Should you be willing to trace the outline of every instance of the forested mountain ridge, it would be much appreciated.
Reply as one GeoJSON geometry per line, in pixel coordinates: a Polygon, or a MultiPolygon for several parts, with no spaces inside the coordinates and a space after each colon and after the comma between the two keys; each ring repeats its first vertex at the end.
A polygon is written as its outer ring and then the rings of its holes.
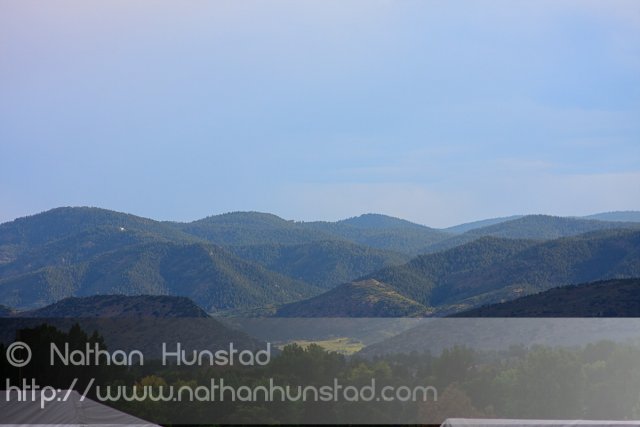
{"type": "Polygon", "coordinates": [[[640,223],[632,222],[606,221],[591,219],[564,217],[560,217],[545,215],[528,215],[523,217],[469,231],[468,234],[478,236],[488,236],[508,238],[518,238],[544,240],[578,235],[593,231],[625,228],[636,229],[640,229],[640,223]]]}
{"type": "MultiPolygon", "coordinates": [[[[567,218],[582,220],[596,220],[608,222],[640,222],[640,211],[612,211],[583,216],[576,216],[564,217],[567,218]]],[[[498,224],[528,216],[536,216],[534,215],[514,215],[510,216],[491,218],[464,223],[446,228],[443,230],[458,234],[460,234],[472,230],[498,224]]]]}
{"type": "Polygon", "coordinates": [[[101,225],[95,228],[80,231],[57,240],[52,240],[40,245],[35,245],[22,250],[13,262],[0,263],[0,278],[4,278],[33,271],[48,266],[66,266],[86,261],[94,257],[108,252],[120,250],[126,247],[148,243],[168,242],[181,243],[193,243],[192,239],[184,239],[172,240],[156,234],[152,234],[128,228],[101,225]]]}
{"type": "Polygon", "coordinates": [[[640,231],[626,230],[607,230],[541,242],[535,241],[485,237],[443,252],[420,256],[403,265],[388,267],[352,283],[344,284],[310,299],[285,305],[275,316],[326,317],[339,315],[367,317],[388,316],[374,306],[354,302],[368,298],[372,300],[384,299],[385,295],[394,295],[388,313],[401,313],[405,316],[420,315],[445,315],[485,304],[513,299],[555,287],[604,279],[640,277],[640,231]],[[354,284],[376,284],[366,287],[354,284]]]}
{"type": "Polygon", "coordinates": [[[269,269],[298,280],[326,289],[388,266],[401,264],[408,261],[410,257],[399,253],[373,248],[344,241],[334,241],[328,240],[296,245],[260,245],[233,247],[228,249],[239,257],[259,263],[269,269]]]}
{"type": "Polygon", "coordinates": [[[403,265],[386,268],[366,276],[362,279],[374,279],[392,288],[399,294],[440,314],[460,311],[484,304],[510,299],[559,286],[613,278],[625,278],[640,277],[640,231],[628,230],[607,230],[542,242],[486,237],[443,252],[420,256],[403,265]]]}
{"type": "Polygon", "coordinates": [[[635,229],[640,230],[640,222],[605,221],[572,217],[560,217],[545,215],[528,215],[473,229],[438,242],[426,247],[422,248],[421,253],[433,253],[452,248],[477,239],[486,236],[516,239],[547,240],[578,235],[594,231],[620,229],[635,229]]]}
{"type": "Polygon", "coordinates": [[[404,265],[386,268],[363,277],[363,279],[374,279],[392,286],[399,293],[427,307],[438,305],[432,301],[434,292],[437,287],[444,286],[443,282],[466,273],[478,271],[501,262],[519,253],[530,246],[535,245],[535,241],[484,237],[472,242],[438,253],[419,256],[404,265]]]}
{"type": "Polygon", "coordinates": [[[182,239],[193,240],[194,236],[182,233],[173,226],[169,224],[133,215],[100,208],[88,207],[60,207],[44,212],[0,224],[0,245],[32,246],[49,242],[64,238],[82,231],[91,230],[99,227],[120,228],[142,232],[167,239],[176,240],[182,239]]]}
{"type": "MultiPolygon", "coordinates": [[[[37,247],[48,244],[83,233],[91,234],[99,230],[108,231],[113,238],[121,231],[134,232],[140,238],[148,240],[179,241],[189,242],[202,241],[195,236],[184,233],[171,225],[142,217],[99,208],[87,207],[62,207],[0,224],[0,265],[16,260],[23,252],[32,250],[37,247]]],[[[131,234],[119,236],[125,238],[130,238],[131,234]]],[[[85,240],[91,243],[91,236],[85,240]]],[[[119,247],[122,243],[117,243],[115,247],[119,247]]]]}
{"type": "Polygon", "coordinates": [[[432,302],[437,305],[453,305],[467,302],[474,305],[491,301],[495,302],[505,298],[512,298],[520,293],[525,294],[558,286],[614,278],[626,278],[640,276],[640,231],[607,230],[542,242],[529,247],[509,258],[474,271],[462,272],[458,275],[449,276],[433,293],[432,302]]]}
{"type": "Polygon", "coordinates": [[[272,214],[257,212],[233,212],[230,213],[212,216],[199,220],[187,223],[170,223],[175,227],[187,233],[220,245],[227,245],[242,246],[258,244],[295,244],[308,243],[314,241],[336,239],[332,235],[305,227],[303,223],[285,220],[272,214]]]}
{"type": "Polygon", "coordinates": [[[335,222],[298,222],[285,220],[275,215],[257,212],[235,212],[210,217],[189,223],[171,223],[182,231],[221,245],[242,246],[272,244],[300,244],[331,240],[347,241],[380,249],[416,255],[421,248],[450,237],[450,233],[396,218],[375,214],[368,214],[335,222]]]}
{"type": "Polygon", "coordinates": [[[101,294],[137,295],[142,294],[187,296],[200,306],[211,312],[242,307],[252,307],[290,302],[317,294],[320,290],[307,284],[268,270],[261,266],[239,258],[219,247],[198,243],[193,244],[154,242],[125,247],[98,255],[86,261],[75,264],[48,266],[27,273],[0,279],[0,301],[13,307],[24,308],[38,307],[71,296],[87,296],[101,294]]]}
{"type": "Polygon", "coordinates": [[[422,248],[450,238],[452,234],[446,231],[439,230],[400,219],[378,214],[367,214],[335,222],[314,222],[302,223],[306,228],[323,232],[341,239],[345,239],[359,244],[381,249],[399,252],[412,255],[419,254],[422,248]]]}

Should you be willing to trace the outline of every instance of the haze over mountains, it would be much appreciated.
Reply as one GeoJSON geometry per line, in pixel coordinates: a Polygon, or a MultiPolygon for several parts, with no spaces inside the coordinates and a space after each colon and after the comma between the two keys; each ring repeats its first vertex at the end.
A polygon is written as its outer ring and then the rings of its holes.
{"type": "Polygon", "coordinates": [[[208,312],[220,313],[262,309],[284,316],[416,316],[454,312],[559,286],[604,279],[640,277],[640,212],[605,213],[585,218],[563,218],[540,215],[531,215],[480,221],[440,230],[382,215],[370,214],[335,222],[294,222],[266,213],[240,212],[214,216],[189,223],[162,222],[98,208],[59,208],[0,225],[0,304],[24,310],[40,307],[68,297],[107,294],[139,295],[146,294],[187,296],[208,312]]]}

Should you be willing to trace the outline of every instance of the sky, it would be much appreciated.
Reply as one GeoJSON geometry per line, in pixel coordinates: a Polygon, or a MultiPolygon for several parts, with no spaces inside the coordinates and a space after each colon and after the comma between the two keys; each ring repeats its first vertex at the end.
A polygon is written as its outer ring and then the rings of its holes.
{"type": "Polygon", "coordinates": [[[0,222],[61,206],[97,206],[157,219],[186,221],[231,211],[262,211],[297,220],[335,220],[370,212],[382,213],[437,227],[497,216],[532,213],[582,215],[611,210],[640,210],[640,1],[630,0],[420,0],[199,1],[128,0],[64,1],[0,0],[0,222]]]}

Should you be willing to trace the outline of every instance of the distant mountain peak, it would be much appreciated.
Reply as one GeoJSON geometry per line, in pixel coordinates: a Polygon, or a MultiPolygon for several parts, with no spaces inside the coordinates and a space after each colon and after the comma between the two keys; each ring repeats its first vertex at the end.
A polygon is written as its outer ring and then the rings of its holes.
{"type": "Polygon", "coordinates": [[[354,227],[371,228],[381,228],[379,229],[392,228],[411,227],[428,228],[428,227],[395,217],[382,214],[372,213],[366,213],[361,215],[338,221],[338,223],[347,224],[354,227]]]}
{"type": "Polygon", "coordinates": [[[620,222],[640,222],[640,211],[626,210],[628,211],[615,211],[599,213],[583,217],[583,218],[590,219],[605,221],[620,222]]]}
{"type": "Polygon", "coordinates": [[[293,221],[286,220],[274,214],[256,211],[233,211],[220,214],[208,216],[199,220],[193,221],[192,223],[212,222],[223,223],[237,223],[239,222],[256,224],[277,223],[293,223],[293,221]]]}

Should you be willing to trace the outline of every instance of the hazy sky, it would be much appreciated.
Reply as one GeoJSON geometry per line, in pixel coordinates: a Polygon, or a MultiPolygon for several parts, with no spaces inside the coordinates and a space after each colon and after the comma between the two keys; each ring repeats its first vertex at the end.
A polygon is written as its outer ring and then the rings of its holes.
{"type": "Polygon", "coordinates": [[[94,205],[160,219],[188,220],[234,210],[270,211],[291,220],[336,219],[368,212],[385,213],[433,226],[445,226],[476,219],[521,213],[584,214],[612,210],[640,209],[640,1],[536,0],[398,1],[240,1],[144,1],[54,1],[0,0],[0,222],[62,205],[94,205]]]}

